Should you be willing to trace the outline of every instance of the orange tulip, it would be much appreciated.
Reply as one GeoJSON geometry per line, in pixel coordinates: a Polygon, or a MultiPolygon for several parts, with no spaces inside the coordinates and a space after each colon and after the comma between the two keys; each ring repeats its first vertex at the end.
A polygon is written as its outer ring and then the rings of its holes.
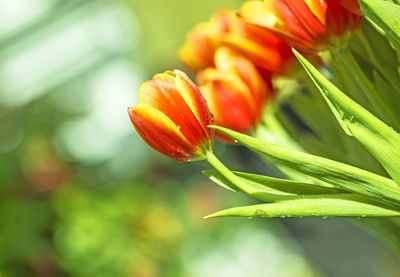
{"type": "MultiPolygon", "coordinates": [[[[290,45],[306,52],[313,52],[317,49],[334,47],[335,48],[340,47],[353,32],[360,27],[361,17],[351,12],[342,6],[339,0],[266,0],[264,1],[250,1],[245,3],[240,10],[240,15],[246,22],[264,27],[276,33],[290,45]]],[[[347,3],[352,1],[343,1],[347,3]]]]}
{"type": "Polygon", "coordinates": [[[180,51],[180,56],[183,61],[195,70],[199,70],[215,66],[213,57],[216,50],[221,46],[228,46],[236,52],[253,62],[259,69],[271,72],[283,72],[288,64],[288,60],[292,60],[293,56],[288,46],[284,42],[271,32],[263,28],[246,23],[231,10],[221,10],[207,23],[200,24],[191,31],[188,36],[185,44],[180,51]]]}
{"type": "MultiPolygon", "coordinates": [[[[268,85],[261,76],[254,65],[250,61],[243,57],[235,54],[230,48],[222,47],[217,50],[215,57],[216,68],[209,68],[200,72],[198,76],[201,91],[207,102],[210,109],[214,116],[215,124],[224,127],[243,133],[249,133],[261,120],[263,104],[272,96],[272,91],[268,85]]],[[[233,141],[218,132],[215,134],[224,141],[233,141]]]]}
{"type": "Polygon", "coordinates": [[[139,104],[132,108],[128,108],[129,115],[134,127],[147,144],[156,150],[180,162],[200,159],[204,159],[206,154],[212,150],[213,138],[213,131],[207,127],[213,122],[212,117],[205,101],[196,85],[183,72],[175,70],[156,75],[150,80],[146,82],[141,86],[139,96],[139,104]]]}

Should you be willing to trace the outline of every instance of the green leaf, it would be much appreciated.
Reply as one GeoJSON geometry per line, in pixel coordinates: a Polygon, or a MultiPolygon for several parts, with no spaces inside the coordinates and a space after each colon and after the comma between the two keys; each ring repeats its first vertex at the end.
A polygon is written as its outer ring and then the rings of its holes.
{"type": "Polygon", "coordinates": [[[239,207],[232,208],[220,211],[204,217],[205,218],[211,218],[232,216],[243,217],[325,217],[389,217],[400,216],[400,212],[389,209],[385,207],[377,206],[372,203],[364,202],[365,199],[351,195],[346,194],[346,195],[319,196],[311,198],[303,198],[275,203],[263,204],[239,207]]]}
{"type": "Polygon", "coordinates": [[[240,143],[265,156],[274,163],[291,168],[305,174],[328,183],[338,186],[348,191],[354,192],[371,198],[378,199],[394,206],[398,209],[400,208],[400,189],[393,180],[369,172],[349,165],[324,158],[300,152],[277,146],[243,134],[218,126],[209,126],[224,134],[229,136],[240,143]]]}
{"type": "MultiPolygon", "coordinates": [[[[362,25],[362,29],[357,34],[356,39],[358,39],[361,45],[357,47],[352,47],[352,50],[356,52],[360,51],[361,47],[365,49],[365,52],[361,52],[358,57],[368,63],[373,64],[376,69],[384,76],[385,80],[390,83],[393,88],[391,95],[400,95],[400,79],[397,70],[398,63],[396,53],[390,45],[386,37],[381,35],[373,26],[366,21],[364,21],[362,25]]],[[[351,46],[354,44],[353,42],[351,46]]]]}
{"type": "Polygon", "coordinates": [[[400,130],[400,124],[398,124],[399,120],[391,109],[382,97],[382,93],[377,91],[374,85],[371,81],[372,77],[372,71],[368,72],[370,70],[363,71],[362,67],[368,68],[370,66],[367,64],[360,65],[360,61],[356,60],[350,50],[346,48],[344,48],[335,52],[336,56],[342,61],[344,65],[348,70],[353,78],[353,82],[357,84],[368,100],[371,104],[373,109],[372,112],[377,115],[380,119],[384,120],[387,124],[398,127],[400,130]],[[367,71],[371,76],[367,75],[366,73],[367,71]]]}
{"type": "MultiPolygon", "coordinates": [[[[318,186],[316,185],[303,182],[299,182],[275,178],[260,175],[237,172],[233,172],[241,181],[246,182],[248,185],[246,193],[260,200],[268,202],[272,202],[291,199],[298,197],[298,195],[321,194],[331,194],[343,192],[344,191],[335,188],[318,186]]],[[[234,185],[219,173],[217,171],[209,170],[202,173],[219,185],[232,190],[236,190],[234,185]]]]}
{"type": "Polygon", "coordinates": [[[211,170],[205,170],[201,172],[212,181],[218,185],[226,189],[231,191],[236,192],[238,191],[237,187],[231,182],[229,181],[219,173],[217,171],[211,170]]]}
{"type": "Polygon", "coordinates": [[[400,184],[400,134],[395,131],[358,104],[337,88],[331,83],[310,63],[302,56],[294,50],[294,52],[298,59],[330,105],[334,113],[338,115],[337,118],[345,128],[346,132],[350,132],[357,140],[367,148],[370,152],[381,164],[387,171],[397,184],[400,184]]]}
{"type": "Polygon", "coordinates": [[[390,2],[382,0],[359,0],[363,14],[365,15],[377,25],[385,31],[385,32],[396,46],[396,47],[399,52],[400,40],[400,6],[390,2]]]}
{"type": "MultiPolygon", "coordinates": [[[[382,77],[377,71],[373,71],[374,80],[376,85],[377,89],[381,95],[382,99],[384,99],[384,101],[388,103],[388,107],[392,110],[396,117],[400,119],[400,108],[399,110],[398,105],[400,102],[400,94],[396,96],[396,93],[395,88],[392,87],[389,82],[385,81],[382,77]]],[[[400,83],[398,88],[399,90],[400,88],[400,83]]]]}

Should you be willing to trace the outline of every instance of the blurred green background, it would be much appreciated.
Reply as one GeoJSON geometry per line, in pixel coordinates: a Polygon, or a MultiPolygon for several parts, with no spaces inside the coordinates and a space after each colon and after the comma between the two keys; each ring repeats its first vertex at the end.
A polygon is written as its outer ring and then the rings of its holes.
{"type": "MultiPolygon", "coordinates": [[[[289,219],[261,220],[231,219],[203,220],[202,216],[220,209],[255,202],[245,196],[222,190],[201,175],[201,170],[208,167],[204,162],[179,164],[148,148],[133,130],[125,108],[136,105],[139,85],[156,73],[173,68],[186,69],[177,60],[177,48],[183,43],[186,32],[197,23],[206,20],[220,7],[238,8],[242,1],[236,0],[171,1],[109,0],[0,0],[0,277],[17,276],[121,276],[144,277],[169,276],[208,277],[233,276],[399,276],[400,269],[397,257],[381,243],[349,221],[337,219],[289,219]]],[[[235,168],[247,171],[277,174],[273,169],[261,166],[256,156],[241,148],[217,144],[217,152],[235,168]],[[245,166],[237,157],[248,160],[245,166]]]]}

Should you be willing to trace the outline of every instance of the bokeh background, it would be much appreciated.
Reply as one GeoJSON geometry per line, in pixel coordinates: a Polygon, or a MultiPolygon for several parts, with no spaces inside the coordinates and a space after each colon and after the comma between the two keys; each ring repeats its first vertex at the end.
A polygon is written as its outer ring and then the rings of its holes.
{"type": "MultiPolygon", "coordinates": [[[[338,219],[229,219],[203,220],[202,216],[223,208],[257,202],[243,195],[226,191],[209,182],[200,172],[209,166],[203,162],[179,164],[150,149],[134,131],[127,115],[126,107],[136,105],[139,85],[156,73],[173,68],[185,69],[178,60],[177,49],[184,42],[186,32],[197,23],[206,20],[221,7],[238,8],[243,0],[151,0],[0,0],[0,277],[39,276],[117,276],[147,277],[168,276],[174,277],[297,276],[399,276],[400,269],[398,257],[382,243],[350,221],[338,219]]],[[[216,150],[223,160],[229,160],[231,168],[278,175],[272,166],[267,167],[245,149],[217,144],[216,150]]]]}

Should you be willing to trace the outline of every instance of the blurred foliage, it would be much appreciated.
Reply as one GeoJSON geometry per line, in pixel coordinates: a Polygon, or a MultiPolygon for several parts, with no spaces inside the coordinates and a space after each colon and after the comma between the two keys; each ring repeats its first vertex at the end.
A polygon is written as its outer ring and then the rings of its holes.
{"type": "MultiPolygon", "coordinates": [[[[344,257],[339,248],[330,251],[329,262],[318,260],[326,252],[324,238],[317,239],[314,221],[292,221],[288,226],[290,232],[277,220],[268,221],[231,219],[210,221],[203,220],[202,216],[225,207],[250,203],[247,197],[225,192],[211,184],[199,173],[205,163],[181,164],[163,157],[147,147],[132,130],[125,108],[135,104],[139,84],[157,71],[179,66],[176,53],[188,30],[222,6],[239,7],[241,0],[172,1],[50,0],[0,0],[0,276],[126,276],[143,277],[166,276],[322,276],[316,266],[334,275],[353,268],[352,276],[374,276],[372,267],[359,267],[373,259],[372,249],[378,249],[385,259],[374,265],[379,273],[387,269],[387,277],[398,269],[391,252],[379,246],[373,239],[349,225],[344,225],[344,234],[330,238],[337,244],[352,245],[351,241],[338,242],[341,237],[360,238],[359,244],[370,248],[351,247],[345,257],[360,256],[359,261],[340,270],[335,264],[344,257]],[[305,244],[307,256],[292,235],[305,244]],[[311,250],[309,246],[317,241],[319,246],[311,250]],[[314,266],[307,257],[312,257],[318,265],[314,266]]],[[[255,171],[266,170],[255,166],[257,158],[239,148],[224,155],[235,164],[237,154],[249,158],[248,167],[255,171]]],[[[329,229],[338,227],[334,221],[329,229]]]]}

